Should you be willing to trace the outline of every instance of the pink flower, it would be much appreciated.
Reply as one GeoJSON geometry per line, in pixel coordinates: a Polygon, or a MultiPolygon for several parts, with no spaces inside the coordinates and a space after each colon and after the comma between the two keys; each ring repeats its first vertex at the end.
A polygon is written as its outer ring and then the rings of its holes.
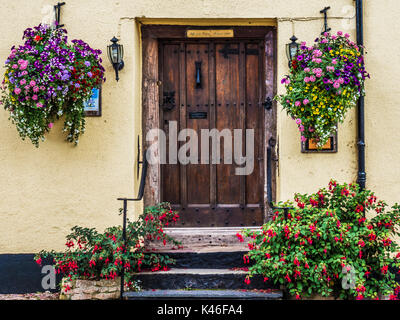
{"type": "Polygon", "coordinates": [[[36,84],[37,83],[33,80],[31,80],[29,84],[30,84],[31,87],[34,87],[36,84]]]}
{"type": "Polygon", "coordinates": [[[310,102],[309,101],[307,98],[303,100],[303,104],[306,105],[310,102]]]}
{"type": "Polygon", "coordinates": [[[322,52],[318,49],[317,49],[313,51],[313,55],[316,57],[321,57],[322,56],[322,52]]]}
{"type": "Polygon", "coordinates": [[[52,128],[54,124],[53,123],[49,123],[48,126],[50,129],[52,128]]]}
{"type": "Polygon", "coordinates": [[[39,91],[39,87],[38,86],[34,86],[33,88],[33,92],[37,93],[39,91]]]}
{"type": "Polygon", "coordinates": [[[306,72],[310,72],[310,68],[308,67],[307,67],[303,70],[306,72]]]}
{"type": "Polygon", "coordinates": [[[335,71],[335,68],[332,66],[328,66],[326,67],[327,71],[331,71],[331,72],[335,71]]]}
{"type": "Polygon", "coordinates": [[[343,34],[343,32],[342,31],[338,31],[337,34],[338,36],[342,36],[343,34]]]}
{"type": "Polygon", "coordinates": [[[335,59],[333,59],[332,62],[332,64],[336,65],[337,64],[337,60],[335,59]]]}
{"type": "Polygon", "coordinates": [[[36,101],[38,98],[38,96],[37,95],[33,95],[32,98],[32,100],[36,101]]]}
{"type": "Polygon", "coordinates": [[[24,80],[23,78],[20,82],[20,85],[24,85],[26,82],[25,78],[24,80]]]}
{"type": "Polygon", "coordinates": [[[346,32],[344,36],[347,38],[349,38],[351,36],[347,33],[346,32]]]}
{"type": "Polygon", "coordinates": [[[40,90],[45,90],[45,86],[40,86],[40,90]]]}
{"type": "Polygon", "coordinates": [[[310,78],[309,77],[305,77],[304,80],[304,82],[308,83],[309,81],[310,83],[310,78]]]}
{"type": "Polygon", "coordinates": [[[333,85],[334,88],[338,89],[340,87],[340,83],[337,81],[335,81],[333,85]]]}
{"type": "Polygon", "coordinates": [[[329,41],[327,39],[323,39],[322,38],[321,43],[325,44],[329,41]]]}
{"type": "Polygon", "coordinates": [[[304,136],[301,136],[301,141],[304,142],[307,140],[304,136]]]}
{"type": "Polygon", "coordinates": [[[333,34],[331,38],[334,40],[337,39],[337,36],[334,35],[333,34]]]}
{"type": "MultiPolygon", "coordinates": [[[[301,105],[301,102],[300,101],[296,101],[295,104],[296,108],[297,107],[301,105]]],[[[301,121],[300,118],[299,120],[301,121]]],[[[296,121],[297,121],[297,120],[296,119],[296,121]]]]}
{"type": "MultiPolygon", "coordinates": [[[[316,80],[315,76],[313,75],[314,76],[310,76],[309,79],[311,82],[315,82],[316,80]]],[[[319,74],[318,72],[317,76],[319,74]]]]}
{"type": "Polygon", "coordinates": [[[14,69],[17,69],[19,67],[17,66],[19,65],[16,64],[12,65],[13,70],[14,69]]]}
{"type": "Polygon", "coordinates": [[[302,132],[304,131],[304,126],[302,125],[299,126],[299,131],[302,132]]]}
{"type": "Polygon", "coordinates": [[[302,122],[303,121],[299,118],[298,117],[295,121],[297,125],[300,125],[302,122]]]}
{"type": "Polygon", "coordinates": [[[28,65],[28,61],[24,61],[21,65],[20,63],[20,70],[25,70],[26,69],[28,65]]]}
{"type": "Polygon", "coordinates": [[[19,94],[21,93],[21,89],[17,87],[17,88],[14,89],[14,93],[18,95],[19,94]]]}
{"type": "Polygon", "coordinates": [[[35,105],[39,108],[43,108],[45,106],[41,103],[39,102],[35,105]]]}
{"type": "Polygon", "coordinates": [[[309,127],[308,130],[310,132],[314,132],[314,128],[313,127],[309,127]]]}

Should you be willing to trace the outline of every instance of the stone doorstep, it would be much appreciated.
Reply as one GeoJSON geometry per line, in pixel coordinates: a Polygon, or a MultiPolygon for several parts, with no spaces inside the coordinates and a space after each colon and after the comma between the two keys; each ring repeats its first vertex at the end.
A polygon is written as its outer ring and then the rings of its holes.
{"type": "Polygon", "coordinates": [[[259,231],[261,227],[234,227],[212,228],[205,227],[203,228],[166,228],[165,232],[178,241],[182,243],[183,248],[179,249],[170,244],[165,245],[160,241],[147,242],[146,245],[149,250],[155,249],[158,252],[196,252],[200,253],[213,252],[223,252],[244,251],[248,251],[247,239],[243,242],[238,241],[236,234],[240,232],[244,229],[259,231]]]}
{"type": "Polygon", "coordinates": [[[231,290],[242,289],[262,289],[262,290],[274,288],[270,282],[264,282],[264,277],[258,276],[253,276],[249,285],[244,282],[247,272],[242,270],[222,269],[192,269],[174,268],[167,271],[145,272],[141,272],[136,275],[136,279],[140,281],[139,283],[142,288],[146,290],[155,289],[171,290],[184,289],[227,289],[231,290]]]}
{"type": "Polygon", "coordinates": [[[182,252],[178,250],[174,252],[163,252],[159,253],[160,255],[167,256],[175,260],[175,263],[170,266],[174,268],[213,269],[235,269],[248,267],[252,264],[252,260],[249,264],[245,264],[243,257],[249,251],[231,251],[203,252],[182,252]]]}
{"type": "Polygon", "coordinates": [[[216,299],[243,300],[278,300],[282,299],[282,292],[279,290],[271,290],[267,292],[238,290],[146,290],[138,292],[125,292],[123,295],[124,299],[131,300],[142,300],[159,299],[178,300],[183,299],[187,300],[194,299],[205,299],[209,300],[216,299]]]}

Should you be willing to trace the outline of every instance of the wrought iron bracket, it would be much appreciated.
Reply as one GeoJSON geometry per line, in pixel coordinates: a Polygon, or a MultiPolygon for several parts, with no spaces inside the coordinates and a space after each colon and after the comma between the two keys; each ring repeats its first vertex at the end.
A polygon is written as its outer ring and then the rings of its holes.
{"type": "Polygon", "coordinates": [[[326,33],[324,32],[328,32],[332,29],[330,28],[328,28],[327,17],[327,12],[330,8],[331,7],[326,7],[319,12],[323,14],[324,14],[324,31],[320,34],[326,33]]]}
{"type": "Polygon", "coordinates": [[[55,18],[57,23],[56,28],[56,29],[64,27],[64,24],[60,25],[61,10],[61,6],[65,5],[67,3],[63,2],[58,2],[55,6],[54,4],[55,18]]]}
{"type": "MultiPolygon", "coordinates": [[[[141,152],[140,143],[140,137],[138,134],[137,141],[137,177],[139,177],[140,167],[140,165],[144,164],[143,163],[143,159],[141,162],[140,157],[140,150],[141,152]]],[[[144,157],[147,155],[143,154],[143,158],[144,157]]]]}

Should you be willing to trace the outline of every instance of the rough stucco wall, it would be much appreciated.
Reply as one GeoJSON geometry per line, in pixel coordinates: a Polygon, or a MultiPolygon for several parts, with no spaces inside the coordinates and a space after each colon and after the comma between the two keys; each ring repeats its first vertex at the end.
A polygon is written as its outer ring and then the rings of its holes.
{"type": "MultiPolygon", "coordinates": [[[[56,124],[46,142],[36,149],[28,142],[21,141],[14,126],[8,120],[7,112],[0,112],[0,159],[2,169],[0,173],[0,253],[35,252],[41,249],[60,249],[69,230],[73,225],[92,226],[101,229],[121,222],[117,212],[120,205],[115,199],[119,196],[131,196],[137,191],[136,166],[136,140],[141,128],[140,90],[141,84],[140,44],[138,28],[133,17],[160,18],[244,18],[321,17],[319,11],[325,6],[331,5],[330,16],[348,15],[345,9],[354,4],[352,0],[327,1],[315,0],[251,0],[247,1],[215,0],[161,0],[131,1],[69,0],[62,10],[61,20],[69,32],[70,39],[81,38],[94,47],[104,50],[114,34],[120,38],[125,50],[125,67],[121,73],[119,83],[115,82],[113,69],[104,54],[107,81],[103,86],[103,116],[99,118],[87,118],[87,131],[80,140],[80,145],[75,148],[64,142],[60,130],[62,123],[56,124]]],[[[389,65],[383,57],[394,57],[398,48],[392,47],[394,36],[386,32],[396,28],[388,28],[388,19],[396,19],[397,2],[386,0],[384,8],[376,1],[368,1],[365,20],[366,44],[369,48],[368,67],[373,76],[367,87],[366,111],[367,115],[367,184],[377,190],[378,194],[390,202],[396,201],[396,181],[400,168],[398,164],[398,146],[385,137],[396,137],[395,101],[399,100],[399,91],[393,81],[397,66],[389,65]],[[378,128],[386,128],[380,133],[378,128]]],[[[278,112],[278,130],[280,157],[278,183],[278,198],[284,200],[291,197],[294,192],[310,192],[327,183],[331,177],[344,181],[355,181],[357,171],[355,134],[356,135],[355,111],[351,111],[339,131],[339,152],[335,154],[319,154],[309,155],[300,153],[299,134],[293,121],[283,112],[278,112]]],[[[43,6],[55,4],[46,0],[16,0],[11,2],[1,1],[0,6],[0,61],[4,61],[12,45],[20,42],[24,28],[38,24],[41,19],[43,6]]],[[[292,23],[278,20],[278,80],[288,71],[284,46],[292,34],[292,23]]],[[[322,20],[295,22],[295,34],[299,39],[310,42],[321,32],[322,20]]],[[[334,31],[341,29],[355,35],[355,20],[332,20],[328,22],[334,31]]],[[[142,209],[139,203],[130,213],[138,213],[142,209]]]]}

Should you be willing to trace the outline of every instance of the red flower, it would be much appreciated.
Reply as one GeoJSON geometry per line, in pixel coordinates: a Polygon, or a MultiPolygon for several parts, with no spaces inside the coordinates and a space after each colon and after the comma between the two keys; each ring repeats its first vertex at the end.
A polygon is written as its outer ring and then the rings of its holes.
{"type": "Polygon", "coordinates": [[[243,236],[239,233],[236,234],[236,235],[239,241],[242,242],[244,241],[243,236]]]}
{"type": "Polygon", "coordinates": [[[36,35],[34,39],[35,41],[39,41],[43,39],[44,38],[38,35],[36,35]]]}

